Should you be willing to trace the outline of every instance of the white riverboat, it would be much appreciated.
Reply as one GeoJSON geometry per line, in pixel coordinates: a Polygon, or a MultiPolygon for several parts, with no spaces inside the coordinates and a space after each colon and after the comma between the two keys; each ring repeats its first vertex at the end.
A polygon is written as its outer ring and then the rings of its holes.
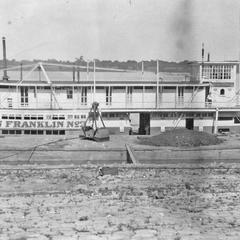
{"type": "Polygon", "coordinates": [[[33,65],[9,67],[4,66],[1,71],[3,77],[0,83],[0,134],[21,134],[52,135],[79,134],[83,123],[86,119],[93,100],[99,102],[101,114],[107,127],[112,134],[129,133],[130,129],[139,134],[153,134],[173,128],[182,127],[215,133],[222,131],[229,131],[240,132],[239,81],[239,61],[219,62],[195,62],[191,64],[191,71],[187,73],[173,73],[159,72],[158,61],[156,61],[156,72],[132,71],[98,68],[94,65],[88,66],[63,65],[40,62],[33,65]],[[65,69],[65,71],[53,71],[50,67],[65,69]]]}

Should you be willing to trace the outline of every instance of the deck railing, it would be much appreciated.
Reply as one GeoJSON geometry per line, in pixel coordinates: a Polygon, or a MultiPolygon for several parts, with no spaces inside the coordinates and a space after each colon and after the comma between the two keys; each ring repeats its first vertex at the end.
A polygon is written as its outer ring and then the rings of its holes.
{"type": "MultiPolygon", "coordinates": [[[[211,102],[213,103],[196,101],[191,102],[187,101],[178,101],[180,102],[171,101],[159,102],[157,107],[155,101],[149,101],[141,102],[143,101],[121,102],[115,102],[107,103],[104,101],[98,101],[101,109],[123,109],[121,110],[127,109],[164,109],[168,108],[175,109],[180,109],[184,108],[193,109],[198,108],[202,109],[211,108],[233,108],[238,106],[235,102],[211,102]]],[[[19,102],[11,102],[11,105],[7,102],[2,102],[0,108],[7,109],[12,109],[10,108],[17,109],[90,109],[92,102],[89,101],[85,103],[73,102],[72,103],[65,101],[59,101],[58,104],[54,103],[51,104],[47,102],[43,102],[33,103],[29,102],[28,104],[19,104],[19,102]]]]}

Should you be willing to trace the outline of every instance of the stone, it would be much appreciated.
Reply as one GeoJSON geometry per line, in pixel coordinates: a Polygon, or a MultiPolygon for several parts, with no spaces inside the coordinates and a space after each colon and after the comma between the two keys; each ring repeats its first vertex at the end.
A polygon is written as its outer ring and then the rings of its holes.
{"type": "Polygon", "coordinates": [[[142,237],[149,238],[153,237],[157,235],[157,231],[156,230],[148,229],[139,229],[141,230],[136,230],[135,232],[135,236],[140,236],[142,237]]]}
{"type": "Polygon", "coordinates": [[[114,240],[122,240],[131,239],[131,236],[134,234],[130,232],[126,232],[118,231],[120,232],[115,232],[111,235],[109,239],[114,240]]]}

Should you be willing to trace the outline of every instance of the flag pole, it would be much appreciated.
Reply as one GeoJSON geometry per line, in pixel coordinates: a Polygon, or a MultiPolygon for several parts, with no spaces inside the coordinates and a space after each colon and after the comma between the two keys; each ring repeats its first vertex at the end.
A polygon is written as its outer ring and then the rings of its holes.
{"type": "Polygon", "coordinates": [[[96,87],[96,81],[95,70],[96,66],[95,59],[93,61],[94,64],[93,71],[94,69],[93,74],[93,89],[94,87],[93,92],[94,90],[93,95],[93,101],[95,101],[96,87]]]}
{"type": "Polygon", "coordinates": [[[159,62],[157,58],[157,71],[156,75],[157,79],[157,84],[156,97],[157,97],[156,102],[156,108],[158,108],[159,102],[159,62]]]}

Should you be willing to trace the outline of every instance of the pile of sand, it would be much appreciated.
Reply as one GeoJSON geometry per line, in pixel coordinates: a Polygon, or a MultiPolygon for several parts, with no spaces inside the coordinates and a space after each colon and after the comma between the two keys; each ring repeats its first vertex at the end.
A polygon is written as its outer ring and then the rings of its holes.
{"type": "Polygon", "coordinates": [[[208,133],[185,129],[176,129],[168,131],[167,131],[158,135],[157,135],[150,137],[142,137],[137,139],[139,139],[141,144],[151,145],[156,146],[172,146],[176,147],[185,146],[193,146],[214,145],[219,144],[224,141],[223,140],[218,138],[214,135],[208,133]]]}

